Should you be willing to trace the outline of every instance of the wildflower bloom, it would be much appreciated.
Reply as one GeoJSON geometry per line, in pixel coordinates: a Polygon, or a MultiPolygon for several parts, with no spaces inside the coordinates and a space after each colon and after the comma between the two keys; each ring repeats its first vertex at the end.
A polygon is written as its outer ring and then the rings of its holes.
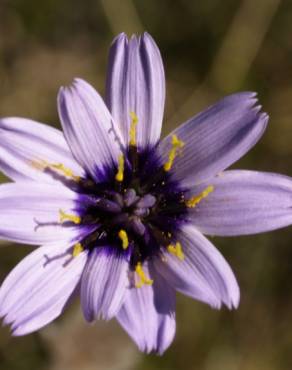
{"type": "Polygon", "coordinates": [[[230,308],[237,307],[239,302],[239,288],[231,269],[221,254],[204,235],[237,235],[257,233],[282,227],[292,223],[292,182],[290,178],[274,174],[225,169],[246,153],[261,137],[269,120],[265,113],[261,113],[254,93],[239,93],[227,97],[186,122],[165,138],[160,140],[165,98],[165,82],[164,71],[159,51],[151,37],[146,33],[140,37],[133,36],[129,41],[123,33],[114,40],[110,53],[105,103],[97,92],[83,80],[76,79],[69,88],[61,88],[58,98],[58,109],[64,133],[43,124],[20,118],[5,118],[0,121],[0,169],[15,182],[0,185],[0,238],[32,245],[42,245],[19,263],[4,281],[0,290],[0,312],[5,324],[11,324],[13,335],[24,335],[43,327],[61,314],[73,296],[80,294],[82,310],[86,320],[116,318],[142,351],[162,353],[172,342],[175,332],[175,290],[217,308],[223,304],[230,308]]]}

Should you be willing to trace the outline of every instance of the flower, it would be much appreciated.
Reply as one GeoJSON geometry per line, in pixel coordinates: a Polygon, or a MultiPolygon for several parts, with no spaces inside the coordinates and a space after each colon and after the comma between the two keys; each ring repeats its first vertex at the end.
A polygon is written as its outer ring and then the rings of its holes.
{"type": "Polygon", "coordinates": [[[239,288],[231,269],[221,254],[203,234],[228,236],[257,233],[279,228],[292,223],[292,179],[280,175],[257,172],[226,169],[256,144],[266,128],[268,116],[260,111],[255,94],[247,92],[228,96],[182,125],[160,141],[165,97],[165,77],[159,50],[150,36],[146,33],[140,37],[133,36],[129,41],[123,33],[115,39],[110,51],[105,103],[97,92],[85,81],[76,78],[70,87],[59,89],[58,108],[64,133],[51,127],[24,118],[5,118],[0,121],[0,169],[15,182],[0,185],[0,238],[16,242],[41,246],[21,261],[6,278],[0,289],[0,314],[11,327],[14,335],[28,334],[48,324],[62,313],[73,296],[80,294],[83,313],[87,321],[116,318],[142,351],[163,353],[172,341],[175,333],[175,290],[219,309],[223,303],[230,309],[239,305],[239,288]]]}

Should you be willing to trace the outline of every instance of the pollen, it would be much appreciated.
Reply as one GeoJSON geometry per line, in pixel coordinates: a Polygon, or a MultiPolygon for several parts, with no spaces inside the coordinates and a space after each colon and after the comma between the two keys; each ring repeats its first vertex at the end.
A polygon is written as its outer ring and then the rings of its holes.
{"type": "Polygon", "coordinates": [[[130,146],[136,146],[137,139],[136,138],[136,130],[138,122],[138,118],[135,112],[130,112],[131,121],[129,135],[129,142],[130,146]]]}
{"type": "Polygon", "coordinates": [[[82,253],[84,249],[82,245],[80,244],[82,243],[76,243],[73,247],[72,255],[73,257],[77,257],[80,253],[82,253]]]}
{"type": "Polygon", "coordinates": [[[129,244],[127,232],[125,230],[121,229],[118,234],[118,236],[121,240],[122,242],[122,246],[125,251],[128,248],[129,244]]]}
{"type": "Polygon", "coordinates": [[[153,280],[148,278],[145,273],[142,267],[142,266],[141,262],[138,262],[135,268],[135,272],[136,272],[140,279],[140,281],[135,284],[136,288],[140,288],[144,285],[151,285],[153,284],[153,280]]]}
{"type": "Polygon", "coordinates": [[[181,244],[180,242],[176,242],[175,246],[174,244],[172,244],[168,245],[167,249],[169,253],[173,254],[174,255],[181,260],[183,260],[185,256],[184,255],[181,244]]]}
{"type": "Polygon", "coordinates": [[[170,150],[168,160],[164,165],[164,169],[166,172],[170,171],[173,165],[174,161],[177,156],[179,152],[179,148],[180,150],[185,144],[183,141],[179,140],[177,136],[176,135],[172,135],[172,140],[171,145],[172,143],[172,147],[170,150]]]}
{"type": "Polygon", "coordinates": [[[115,177],[116,181],[121,182],[123,181],[124,177],[124,165],[125,159],[124,161],[124,156],[121,154],[118,159],[118,170],[115,177]]]}
{"type": "Polygon", "coordinates": [[[73,214],[68,214],[64,212],[64,211],[60,209],[59,211],[60,221],[62,223],[67,222],[65,221],[70,221],[74,223],[75,224],[80,224],[81,222],[81,217],[73,214]]]}
{"type": "Polygon", "coordinates": [[[193,197],[186,201],[186,206],[190,208],[194,208],[201,200],[207,197],[210,193],[214,191],[214,186],[210,185],[203,191],[200,194],[193,197]]]}
{"type": "Polygon", "coordinates": [[[80,181],[80,177],[75,175],[72,170],[61,163],[50,163],[44,160],[40,160],[42,161],[32,161],[32,166],[37,169],[44,171],[47,169],[50,169],[54,171],[58,172],[67,177],[77,182],[80,181]]]}

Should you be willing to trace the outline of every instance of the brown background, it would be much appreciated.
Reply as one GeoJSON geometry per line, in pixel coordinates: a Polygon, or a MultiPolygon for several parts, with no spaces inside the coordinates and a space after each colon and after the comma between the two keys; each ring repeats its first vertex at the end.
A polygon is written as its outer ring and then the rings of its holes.
{"type": "MultiPolygon", "coordinates": [[[[161,49],[166,69],[167,85],[167,101],[164,128],[165,134],[189,117],[224,95],[241,90],[253,90],[258,92],[261,103],[271,117],[268,129],[260,143],[234,167],[272,171],[292,175],[292,2],[288,0],[209,0],[199,1],[181,0],[177,1],[157,0],[124,1],[104,0],[0,0],[0,116],[22,116],[59,126],[56,108],[56,96],[59,86],[70,83],[74,76],[86,78],[103,94],[108,48],[113,37],[122,30],[129,34],[146,30],[152,34],[161,49]]],[[[258,236],[234,238],[214,238],[213,241],[227,258],[236,273],[241,289],[241,305],[237,311],[215,310],[179,295],[177,306],[177,335],[171,348],[162,357],[141,355],[127,336],[114,321],[109,323],[99,322],[92,326],[84,323],[77,301],[63,317],[39,332],[22,338],[12,338],[7,328],[0,329],[0,369],[6,370],[101,370],[161,369],[170,370],[279,370],[292,369],[292,228],[258,236]]],[[[32,248],[3,243],[0,250],[0,277],[2,281],[8,271],[32,248]]]]}

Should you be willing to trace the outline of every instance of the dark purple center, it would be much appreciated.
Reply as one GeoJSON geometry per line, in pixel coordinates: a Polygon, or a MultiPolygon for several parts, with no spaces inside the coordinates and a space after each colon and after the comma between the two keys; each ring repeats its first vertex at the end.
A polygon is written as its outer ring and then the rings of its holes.
{"type": "Polygon", "coordinates": [[[163,169],[163,165],[154,148],[138,152],[136,147],[129,147],[128,151],[125,156],[125,165],[123,181],[116,181],[117,168],[106,169],[107,180],[97,183],[91,178],[81,180],[78,187],[81,199],[82,209],[80,210],[81,224],[98,224],[97,230],[85,238],[81,243],[83,247],[89,250],[103,246],[111,246],[114,251],[120,253],[129,253],[131,266],[135,266],[138,262],[142,262],[159,254],[161,249],[176,241],[176,233],[181,223],[185,221],[187,210],[184,197],[185,191],[172,178],[170,174],[163,169]],[[122,229],[126,232],[129,244],[124,250],[119,233],[122,229]]]}

